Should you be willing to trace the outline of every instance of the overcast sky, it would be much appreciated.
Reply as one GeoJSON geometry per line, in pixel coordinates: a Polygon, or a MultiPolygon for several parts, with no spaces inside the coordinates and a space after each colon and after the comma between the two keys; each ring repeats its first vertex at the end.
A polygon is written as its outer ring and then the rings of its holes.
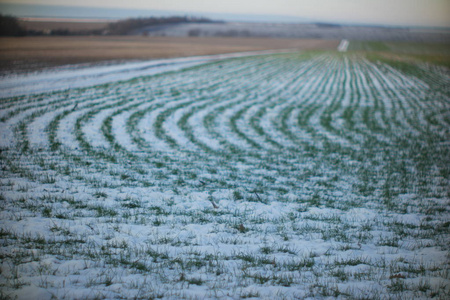
{"type": "Polygon", "coordinates": [[[190,12],[200,12],[276,15],[296,16],[321,21],[335,21],[353,23],[370,23],[391,25],[445,26],[450,27],[450,0],[75,0],[0,0],[0,3],[20,3],[87,6],[119,8],[144,9],[171,10],[190,12]]]}

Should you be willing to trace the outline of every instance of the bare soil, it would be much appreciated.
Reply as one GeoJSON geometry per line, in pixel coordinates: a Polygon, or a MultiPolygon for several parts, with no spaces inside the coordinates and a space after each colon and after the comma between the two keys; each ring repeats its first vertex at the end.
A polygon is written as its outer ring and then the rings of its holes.
{"type": "Polygon", "coordinates": [[[97,63],[107,61],[140,60],[192,56],[263,50],[284,49],[310,50],[317,49],[336,49],[340,41],[332,40],[296,39],[233,38],[175,37],[114,36],[68,36],[61,37],[46,36],[42,37],[0,38],[0,72],[15,72],[32,71],[38,69],[68,64],[91,63],[97,63]]]}

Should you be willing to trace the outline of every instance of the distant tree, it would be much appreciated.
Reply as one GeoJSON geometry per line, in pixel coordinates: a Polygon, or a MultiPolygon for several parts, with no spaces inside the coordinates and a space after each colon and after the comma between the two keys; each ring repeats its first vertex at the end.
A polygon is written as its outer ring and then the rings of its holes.
{"type": "Polygon", "coordinates": [[[188,31],[188,36],[193,37],[197,37],[201,35],[201,29],[197,28],[195,28],[188,31]]]}
{"type": "Polygon", "coordinates": [[[26,31],[20,26],[18,21],[17,18],[10,16],[5,16],[0,14],[0,36],[22,36],[26,35],[26,31]]]}

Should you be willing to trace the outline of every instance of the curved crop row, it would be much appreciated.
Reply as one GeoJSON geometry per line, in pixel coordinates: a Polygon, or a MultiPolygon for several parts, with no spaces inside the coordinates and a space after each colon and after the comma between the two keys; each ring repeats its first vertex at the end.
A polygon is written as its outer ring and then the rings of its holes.
{"type": "Polygon", "coordinates": [[[2,259],[0,287],[11,292],[29,284],[18,279],[22,273],[36,286],[58,298],[88,298],[93,290],[100,291],[96,298],[218,298],[225,294],[235,298],[323,298],[331,296],[347,298],[389,298],[393,293],[402,298],[427,298],[448,295],[448,207],[450,179],[450,79],[445,69],[371,58],[361,53],[296,53],[259,56],[218,61],[179,71],[79,89],[4,99],[0,102],[1,219],[2,259]]]}

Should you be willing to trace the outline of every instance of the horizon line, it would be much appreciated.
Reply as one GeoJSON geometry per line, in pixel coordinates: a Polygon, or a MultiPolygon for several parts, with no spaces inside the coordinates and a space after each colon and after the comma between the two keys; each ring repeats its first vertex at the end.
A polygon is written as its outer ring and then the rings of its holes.
{"type": "MultiPolygon", "coordinates": [[[[26,4],[6,2],[7,3],[0,3],[0,8],[3,6],[30,7],[41,7],[70,8],[104,10],[110,10],[123,13],[125,11],[137,13],[137,12],[158,13],[168,16],[181,16],[204,17],[214,21],[219,21],[231,23],[255,23],[278,24],[323,24],[345,26],[353,26],[395,28],[414,28],[431,29],[450,30],[450,26],[430,25],[413,25],[391,24],[372,22],[367,23],[361,22],[313,19],[307,17],[283,15],[273,14],[275,15],[256,14],[208,12],[182,11],[171,10],[151,9],[126,8],[108,7],[58,4],[59,5],[43,4],[26,4]],[[268,18],[273,20],[264,21],[258,18],[268,18]],[[276,20],[282,18],[290,19],[288,21],[276,20]]],[[[164,17],[160,15],[143,15],[139,16],[137,15],[122,17],[96,16],[98,17],[66,16],[53,16],[49,14],[42,16],[36,15],[24,14],[11,16],[23,19],[27,18],[30,19],[62,19],[73,20],[77,19],[82,20],[90,19],[95,20],[105,20],[118,21],[128,19],[158,17],[164,17]]],[[[0,14],[4,13],[0,10],[0,14]]]]}

